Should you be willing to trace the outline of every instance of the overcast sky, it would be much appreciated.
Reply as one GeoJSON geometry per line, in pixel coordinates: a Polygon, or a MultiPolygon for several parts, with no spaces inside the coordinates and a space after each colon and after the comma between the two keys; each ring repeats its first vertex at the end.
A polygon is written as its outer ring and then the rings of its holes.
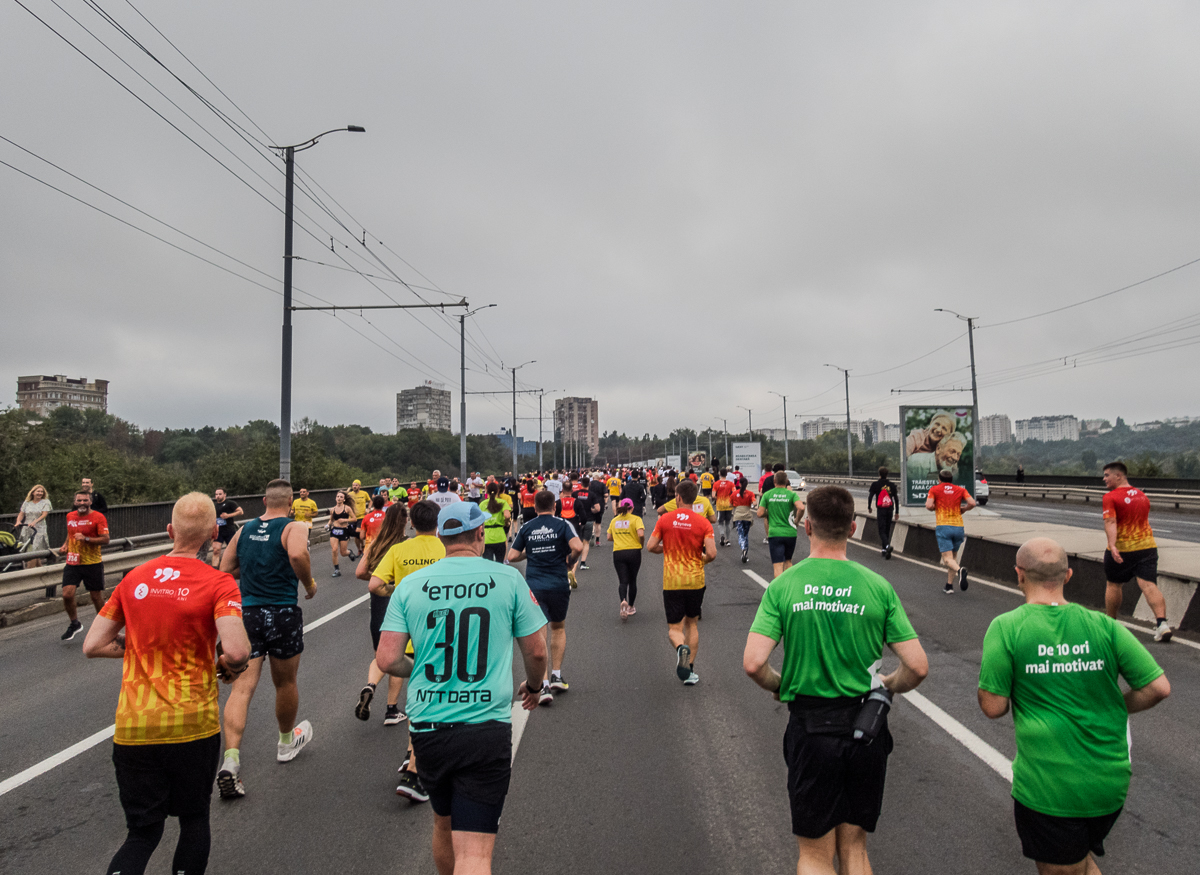
{"type": "MultiPolygon", "coordinates": [[[[1146,419],[1197,414],[1195,345],[1114,361],[1116,354],[1200,339],[1200,263],[1090,304],[1010,325],[996,325],[1101,295],[1200,258],[1200,53],[1200,5],[1193,3],[355,3],[133,3],[268,135],[262,135],[123,0],[98,2],[177,75],[263,141],[293,144],[329,128],[360,123],[367,134],[334,133],[296,159],[349,232],[305,196],[297,195],[296,303],[359,304],[459,300],[498,306],[469,319],[468,390],[504,390],[512,379],[498,367],[538,360],[518,373],[521,385],[598,398],[601,430],[663,434],[676,426],[745,428],[747,406],[759,427],[783,425],[778,392],[789,394],[789,415],[845,414],[840,375],[823,364],[849,368],[852,415],[896,421],[899,402],[965,401],[965,394],[893,395],[891,389],[969,387],[966,327],[936,306],[975,316],[981,413],[1146,419]],[[318,265],[319,261],[442,291],[428,291],[318,265]],[[1005,370],[1066,356],[1055,369],[1005,370]]],[[[61,5],[204,127],[190,121],[47,0],[21,1],[250,184],[245,185],[15,3],[0,5],[0,134],[225,254],[178,235],[0,140],[1,160],[264,285],[266,289],[195,259],[0,165],[0,272],[4,311],[0,364],[13,404],[18,373],[110,379],[109,411],[145,427],[221,426],[278,417],[283,229],[282,164],[242,141],[165,71],[80,0],[61,5]]],[[[448,383],[458,428],[458,335],[454,316],[379,311],[295,314],[294,416],[395,430],[395,392],[430,378],[448,383]]],[[[510,398],[469,398],[469,431],[494,431],[511,420],[510,398]]],[[[536,396],[521,397],[520,416],[537,416],[536,396]]],[[[524,420],[517,431],[536,437],[537,420],[524,420]]]]}

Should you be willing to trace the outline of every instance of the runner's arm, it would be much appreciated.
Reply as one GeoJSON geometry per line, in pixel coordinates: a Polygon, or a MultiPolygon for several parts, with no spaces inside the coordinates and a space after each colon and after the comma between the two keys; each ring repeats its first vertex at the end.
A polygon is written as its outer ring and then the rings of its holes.
{"type": "Polygon", "coordinates": [[[231,677],[244,671],[250,659],[251,649],[241,616],[224,616],[216,618],[215,622],[220,640],[220,654],[217,661],[219,669],[224,668],[231,677]]]}
{"type": "Polygon", "coordinates": [[[757,509],[756,514],[758,518],[765,519],[767,515],[767,511],[766,506],[760,504],[757,509]]]}
{"type": "Polygon", "coordinates": [[[661,554],[663,553],[662,540],[655,530],[651,535],[649,540],[647,543],[647,549],[649,553],[661,554]]]}
{"type": "Polygon", "coordinates": [[[907,641],[887,644],[900,660],[900,665],[891,673],[881,678],[884,686],[893,693],[903,693],[914,689],[924,680],[928,673],[928,660],[924,650],[918,639],[914,638],[907,641]]]}
{"type": "Polygon", "coordinates": [[[307,541],[309,529],[302,523],[292,522],[287,525],[284,533],[287,538],[286,546],[289,562],[297,578],[306,589],[306,599],[310,599],[316,594],[317,586],[311,574],[311,561],[307,541]]]}
{"type": "Polygon", "coordinates": [[[1155,706],[1169,696],[1171,691],[1169,682],[1164,674],[1139,689],[1132,689],[1123,693],[1128,712],[1132,714],[1155,706]]]}
{"type": "Polygon", "coordinates": [[[244,515],[244,511],[240,506],[236,506],[234,511],[225,518],[230,519],[235,519],[244,515]]]}
{"type": "Polygon", "coordinates": [[[781,684],[781,676],[769,664],[769,657],[779,642],[759,633],[749,632],[743,656],[743,670],[757,684],[765,690],[777,695],[781,684]]]}
{"type": "Polygon", "coordinates": [[[238,529],[222,554],[220,565],[220,570],[225,573],[231,574],[235,579],[240,579],[240,571],[238,559],[238,552],[237,548],[242,530],[238,529]]]}
{"type": "Polygon", "coordinates": [[[580,538],[577,536],[570,539],[568,543],[570,554],[567,560],[567,565],[573,565],[579,558],[582,554],[583,550],[583,544],[580,538]]]}
{"type": "Polygon", "coordinates": [[[124,637],[119,635],[124,624],[104,616],[97,616],[92,622],[83,645],[83,653],[89,658],[123,658],[125,651],[125,644],[124,637]]]}
{"type": "Polygon", "coordinates": [[[638,528],[637,531],[638,540],[640,545],[644,545],[645,541],[645,533],[644,528],[638,528]]]}
{"type": "Polygon", "coordinates": [[[704,551],[702,557],[705,565],[715,560],[717,556],[717,550],[714,535],[709,535],[704,540],[704,551]]]}
{"type": "Polygon", "coordinates": [[[1123,559],[1116,547],[1117,529],[1117,523],[1115,517],[1109,517],[1104,519],[1104,526],[1107,544],[1107,548],[1111,554],[1115,562],[1122,563],[1123,559]]]}
{"type": "Polygon", "coordinates": [[[968,492],[963,499],[966,503],[966,507],[964,508],[964,512],[968,511],[977,507],[977,501],[968,492]]]}
{"type": "Polygon", "coordinates": [[[977,691],[978,702],[983,713],[991,719],[997,719],[1008,712],[1010,703],[1009,698],[981,689],[977,691]]]}
{"type": "Polygon", "coordinates": [[[355,575],[357,579],[370,582],[371,578],[370,570],[367,566],[368,556],[369,550],[364,552],[356,568],[355,575]]]}
{"type": "Polygon", "coordinates": [[[379,645],[376,652],[376,665],[384,672],[394,677],[405,678],[411,675],[413,667],[413,659],[406,656],[404,652],[410,637],[407,632],[381,631],[379,645]]]}
{"type": "Polygon", "coordinates": [[[509,564],[516,562],[523,561],[526,557],[524,549],[519,551],[510,547],[506,558],[509,564]]]}
{"type": "Polygon", "coordinates": [[[932,511],[936,509],[936,503],[934,498],[931,494],[926,496],[925,505],[926,509],[932,511]]]}
{"type": "Polygon", "coordinates": [[[547,666],[547,650],[544,624],[535,633],[515,639],[520,650],[526,674],[526,679],[519,688],[525,710],[535,710],[538,706],[541,689],[547,666]]]}

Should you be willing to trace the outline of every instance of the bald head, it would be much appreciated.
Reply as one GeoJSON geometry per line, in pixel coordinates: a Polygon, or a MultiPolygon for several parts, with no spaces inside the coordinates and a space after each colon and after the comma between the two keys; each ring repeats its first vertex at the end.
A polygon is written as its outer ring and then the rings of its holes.
{"type": "Polygon", "coordinates": [[[1018,569],[1023,572],[1026,581],[1039,586],[1056,587],[1064,583],[1068,575],[1068,557],[1063,548],[1052,539],[1040,537],[1027,541],[1019,548],[1016,559],[1018,569]]]}
{"type": "Polygon", "coordinates": [[[191,492],[181,497],[175,504],[172,511],[171,533],[177,547],[197,549],[212,538],[216,522],[216,512],[212,499],[200,492],[191,492]]]}

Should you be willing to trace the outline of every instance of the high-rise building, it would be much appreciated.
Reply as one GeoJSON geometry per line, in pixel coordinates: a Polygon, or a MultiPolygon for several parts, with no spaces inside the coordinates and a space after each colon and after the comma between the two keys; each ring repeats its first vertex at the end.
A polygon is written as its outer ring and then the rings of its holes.
{"type": "MultiPolygon", "coordinates": [[[[521,436],[517,436],[517,450],[518,456],[536,456],[538,449],[538,442],[531,440],[527,440],[521,436]]],[[[502,428],[497,434],[500,444],[511,451],[513,444],[511,432],[507,428],[502,428]]]]}
{"type": "Polygon", "coordinates": [[[1016,440],[1019,442],[1028,440],[1049,441],[1069,440],[1074,441],[1079,440],[1079,421],[1075,416],[1069,415],[1035,417],[1025,420],[1016,420],[1016,440]]]}
{"type": "Polygon", "coordinates": [[[978,425],[979,439],[981,446],[993,446],[1011,442],[1013,438],[1012,426],[1009,416],[1002,414],[994,414],[980,418],[978,425]]]}
{"type": "MultiPolygon", "coordinates": [[[[850,420],[850,432],[861,442],[866,443],[868,439],[872,444],[887,440],[887,431],[889,427],[879,420],[873,419],[864,421],[850,420]]],[[[822,434],[836,430],[846,430],[846,423],[845,419],[832,419],[825,417],[802,422],[800,432],[803,439],[814,439],[822,434]]],[[[897,435],[894,439],[898,440],[898,426],[897,435]]]]}
{"type": "Polygon", "coordinates": [[[17,377],[17,402],[19,408],[35,412],[39,416],[45,416],[58,407],[69,407],[84,410],[107,411],[107,380],[95,380],[89,383],[86,377],[71,379],[63,375],[30,375],[17,377]]]}
{"type": "MultiPolygon", "coordinates": [[[[775,441],[784,441],[784,429],[780,428],[755,429],[755,433],[763,436],[775,441]]],[[[786,434],[787,440],[797,440],[799,434],[796,430],[788,429],[786,434]]]]}
{"type": "Polygon", "coordinates": [[[570,464],[589,462],[599,451],[598,402],[592,398],[574,397],[566,397],[555,400],[554,419],[554,426],[558,439],[567,451],[567,458],[570,464]],[[572,454],[574,446],[586,450],[587,458],[576,461],[572,454]]]}
{"type": "Polygon", "coordinates": [[[899,424],[889,424],[891,423],[885,425],[885,435],[884,440],[890,442],[899,442],[901,438],[901,428],[899,424]]]}
{"type": "Polygon", "coordinates": [[[444,388],[444,384],[427,381],[422,385],[411,389],[406,389],[397,394],[396,421],[397,431],[420,428],[432,430],[451,430],[451,392],[444,388]]]}

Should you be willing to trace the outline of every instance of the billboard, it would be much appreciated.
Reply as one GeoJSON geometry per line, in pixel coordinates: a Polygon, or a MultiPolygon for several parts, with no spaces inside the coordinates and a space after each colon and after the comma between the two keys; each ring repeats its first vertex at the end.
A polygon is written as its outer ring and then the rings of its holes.
{"type": "Polygon", "coordinates": [[[687,461],[688,467],[701,470],[707,467],[707,451],[694,451],[688,454],[687,461]]]}
{"type": "Polygon", "coordinates": [[[671,469],[678,471],[681,469],[681,455],[666,455],[666,466],[671,469]]]}
{"type": "Polygon", "coordinates": [[[750,482],[756,482],[761,475],[761,442],[732,442],[731,446],[731,469],[737,466],[750,482]]]}
{"type": "Polygon", "coordinates": [[[953,482],[966,488],[971,495],[975,493],[974,432],[976,413],[972,406],[939,405],[915,407],[903,406],[899,409],[902,432],[901,471],[904,506],[923,506],[928,492],[939,480],[939,470],[951,470],[953,482]]]}

